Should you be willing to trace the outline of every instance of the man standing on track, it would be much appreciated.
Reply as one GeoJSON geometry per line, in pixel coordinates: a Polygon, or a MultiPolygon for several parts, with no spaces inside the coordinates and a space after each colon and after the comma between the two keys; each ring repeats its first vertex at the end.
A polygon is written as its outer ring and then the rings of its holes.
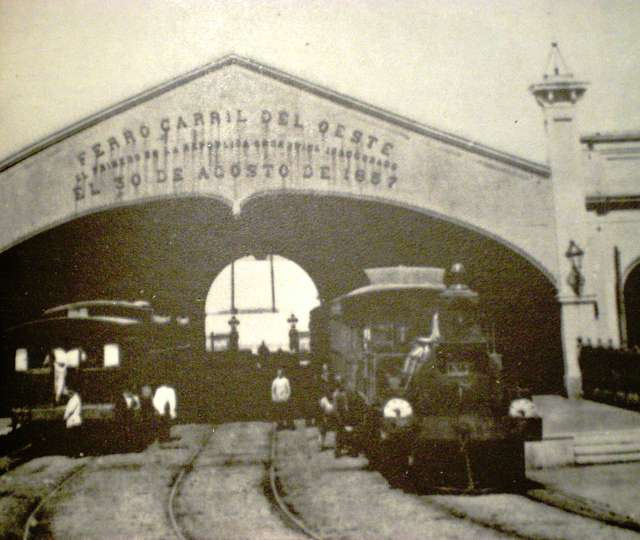
{"type": "Polygon", "coordinates": [[[284,374],[283,368],[279,368],[275,379],[273,380],[271,388],[271,396],[274,409],[274,413],[278,428],[286,427],[292,423],[289,411],[289,400],[291,396],[291,388],[289,380],[284,374]]]}

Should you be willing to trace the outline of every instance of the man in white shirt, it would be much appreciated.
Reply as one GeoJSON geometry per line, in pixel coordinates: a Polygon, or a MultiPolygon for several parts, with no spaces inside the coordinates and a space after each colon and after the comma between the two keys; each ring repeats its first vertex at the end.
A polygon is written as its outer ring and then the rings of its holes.
{"type": "Polygon", "coordinates": [[[161,385],[155,391],[152,402],[157,415],[157,434],[160,441],[166,441],[170,440],[170,432],[171,420],[177,419],[176,408],[177,401],[175,389],[167,385],[161,385]]]}
{"type": "Polygon", "coordinates": [[[271,397],[274,408],[274,412],[278,428],[285,427],[290,424],[292,425],[292,421],[289,417],[289,401],[291,394],[291,388],[289,380],[284,374],[283,369],[279,368],[275,379],[273,380],[271,388],[271,397]]]}

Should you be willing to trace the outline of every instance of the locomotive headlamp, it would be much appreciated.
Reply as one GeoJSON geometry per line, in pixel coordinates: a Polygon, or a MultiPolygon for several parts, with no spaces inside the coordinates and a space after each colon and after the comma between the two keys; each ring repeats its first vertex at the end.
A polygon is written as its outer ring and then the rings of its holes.
{"type": "Polygon", "coordinates": [[[406,425],[413,416],[413,410],[409,402],[402,398],[392,398],[386,402],[383,408],[383,416],[385,420],[389,420],[398,425],[406,425]]]}
{"type": "Polygon", "coordinates": [[[519,398],[514,400],[510,403],[509,412],[509,417],[520,418],[535,418],[539,416],[536,405],[530,399],[524,398],[519,398]]]}

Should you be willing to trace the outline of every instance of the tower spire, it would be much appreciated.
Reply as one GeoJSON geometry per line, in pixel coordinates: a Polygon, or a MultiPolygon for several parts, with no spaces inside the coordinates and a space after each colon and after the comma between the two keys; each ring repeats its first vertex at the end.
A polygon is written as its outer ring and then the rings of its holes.
{"type": "Polygon", "coordinates": [[[546,81],[550,78],[556,77],[573,78],[573,74],[570,71],[557,43],[555,41],[551,43],[551,50],[550,50],[546,67],[543,77],[546,81]]]}

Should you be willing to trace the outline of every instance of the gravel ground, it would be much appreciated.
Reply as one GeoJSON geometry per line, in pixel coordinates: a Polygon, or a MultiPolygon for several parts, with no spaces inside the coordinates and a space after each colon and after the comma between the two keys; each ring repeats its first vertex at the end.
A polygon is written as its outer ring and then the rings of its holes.
{"type": "Polygon", "coordinates": [[[208,445],[194,464],[193,472],[185,480],[180,491],[176,509],[185,530],[191,538],[222,538],[226,540],[244,539],[283,540],[301,540],[307,538],[291,530],[285,525],[265,494],[267,466],[269,459],[271,425],[266,423],[227,424],[217,427],[208,445]]]}
{"type": "Polygon", "coordinates": [[[1,476],[0,477],[0,539],[22,539],[24,523],[28,515],[41,499],[47,495],[60,482],[77,467],[87,460],[76,460],[62,456],[47,456],[32,460],[1,476]]]}
{"type": "Polygon", "coordinates": [[[368,470],[365,458],[334,458],[331,451],[319,452],[316,429],[306,429],[299,426],[296,432],[282,432],[278,443],[280,477],[287,494],[287,501],[310,526],[326,538],[356,539],[471,538],[489,538],[510,537],[566,540],[592,538],[621,539],[640,538],[637,533],[611,526],[533,501],[523,496],[512,494],[500,494],[469,496],[419,495],[392,488],[378,472],[368,470]]]}
{"type": "MultiPolygon", "coordinates": [[[[207,425],[174,426],[172,442],[152,445],[142,452],[76,459],[60,456],[35,458],[0,477],[0,538],[21,538],[24,521],[32,508],[64,478],[82,464],[87,466],[57,493],[48,517],[50,526],[57,539],[152,539],[173,537],[167,518],[167,500],[175,477],[208,436],[212,436],[180,488],[175,505],[178,520],[192,538],[295,540],[305,538],[286,525],[268,498],[266,484],[271,424],[265,423],[241,423],[218,426],[213,434],[207,425]]],[[[625,539],[640,538],[639,534],[580,517],[512,493],[475,496],[424,496],[392,488],[378,472],[368,470],[366,459],[345,457],[336,461],[331,450],[320,453],[317,430],[298,425],[296,430],[278,432],[277,472],[288,504],[307,524],[325,538],[349,540],[373,539],[524,538],[583,540],[587,538],[625,539]]],[[[553,489],[590,498],[639,519],[637,480],[640,474],[640,463],[534,471],[531,477],[553,489]]]]}
{"type": "Polygon", "coordinates": [[[210,429],[206,426],[175,426],[172,431],[173,441],[166,443],[154,443],[141,453],[113,454],[96,458],[60,496],[52,521],[52,529],[55,537],[67,540],[118,539],[149,539],[168,538],[173,537],[166,518],[166,507],[172,482],[183,465],[187,463],[210,429]]]}

